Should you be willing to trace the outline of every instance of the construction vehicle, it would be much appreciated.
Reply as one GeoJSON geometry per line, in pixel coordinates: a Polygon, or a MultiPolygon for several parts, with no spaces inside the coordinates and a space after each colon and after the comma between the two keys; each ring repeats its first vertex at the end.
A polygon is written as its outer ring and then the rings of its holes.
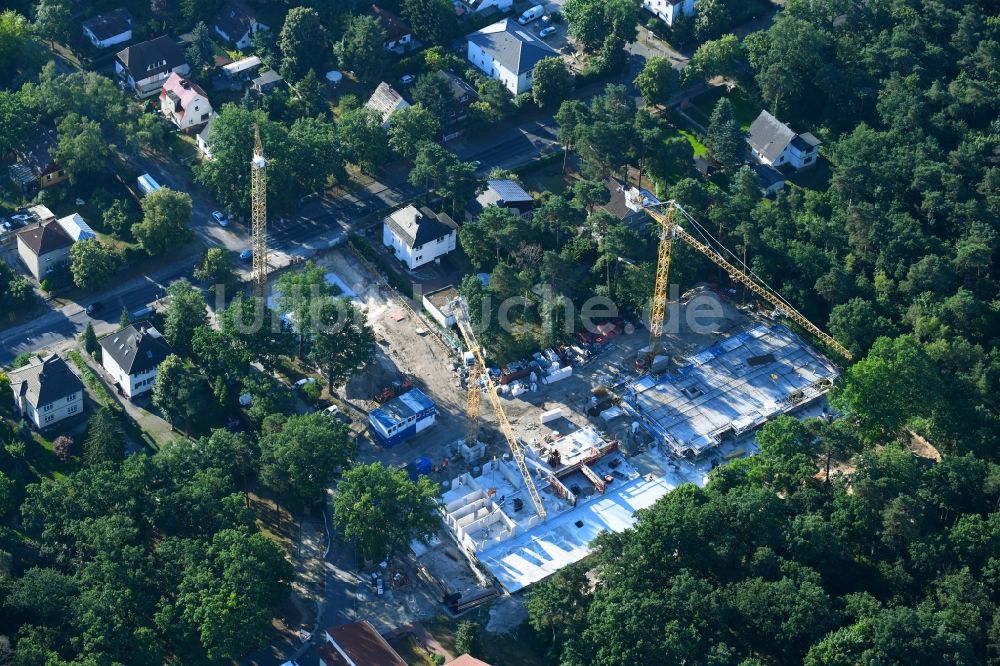
{"type": "Polygon", "coordinates": [[[471,446],[476,444],[478,437],[480,402],[481,398],[480,377],[484,383],[485,393],[498,417],[500,428],[524,481],[539,518],[545,520],[547,512],[525,461],[525,454],[521,443],[517,438],[503,409],[498,393],[497,385],[486,369],[486,365],[481,348],[474,333],[465,302],[460,296],[451,303],[456,317],[456,321],[469,352],[473,355],[474,361],[468,380],[467,425],[467,443],[471,446]]]}
{"type": "Polygon", "coordinates": [[[653,298],[649,323],[650,341],[644,358],[637,359],[637,370],[641,371],[650,368],[653,360],[656,356],[662,335],[667,300],[673,240],[679,238],[725,270],[730,278],[741,283],[775,307],[775,314],[783,314],[816,337],[846,360],[852,360],[852,354],[831,336],[812,323],[776,292],[770,288],[744,264],[716,240],[673,199],[663,204],[667,208],[664,212],[653,206],[644,206],[643,210],[661,226],[661,230],[653,298]],[[705,240],[700,240],[690,233],[674,219],[679,215],[705,240]],[[732,262],[725,257],[726,252],[734,258],[732,262]],[[743,268],[738,268],[734,262],[739,263],[743,268]]]}

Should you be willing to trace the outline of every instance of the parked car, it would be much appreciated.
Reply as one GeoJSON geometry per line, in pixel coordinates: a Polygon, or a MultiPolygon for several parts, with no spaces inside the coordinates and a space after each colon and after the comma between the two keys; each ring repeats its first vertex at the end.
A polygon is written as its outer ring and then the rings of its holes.
{"type": "Polygon", "coordinates": [[[4,232],[8,232],[12,230],[12,223],[6,219],[0,218],[3,222],[0,222],[0,228],[4,232]]]}
{"type": "Polygon", "coordinates": [[[220,211],[217,210],[212,212],[212,217],[219,225],[224,227],[228,225],[228,221],[225,215],[220,211]]]}
{"type": "Polygon", "coordinates": [[[410,74],[406,74],[401,77],[401,84],[408,85],[414,82],[415,76],[410,74]]]}
{"type": "Polygon", "coordinates": [[[316,378],[312,377],[306,377],[299,380],[294,383],[294,387],[300,389],[307,385],[307,384],[316,383],[316,378]]]}
{"type": "Polygon", "coordinates": [[[29,214],[16,214],[11,216],[12,221],[16,222],[18,225],[22,226],[33,220],[33,216],[29,214]]]}
{"type": "Polygon", "coordinates": [[[86,314],[90,315],[101,310],[104,305],[99,301],[95,301],[86,307],[86,314]]]}
{"type": "Polygon", "coordinates": [[[544,39],[550,36],[556,32],[556,27],[552,26],[544,28],[538,33],[540,38],[544,39]]]}
{"type": "Polygon", "coordinates": [[[521,15],[517,20],[520,25],[525,25],[543,16],[545,14],[543,5],[535,5],[521,14],[521,15]]]}

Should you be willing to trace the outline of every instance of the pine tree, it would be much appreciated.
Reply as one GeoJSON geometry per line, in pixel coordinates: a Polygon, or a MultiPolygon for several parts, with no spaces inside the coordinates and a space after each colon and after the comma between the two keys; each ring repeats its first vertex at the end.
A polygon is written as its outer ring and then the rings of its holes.
{"type": "Polygon", "coordinates": [[[119,324],[121,330],[129,326],[131,323],[130,313],[129,313],[127,308],[123,306],[119,324]]]}
{"type": "Polygon", "coordinates": [[[84,455],[86,462],[90,465],[101,465],[107,463],[119,464],[124,458],[124,436],[117,415],[105,406],[99,410],[89,419],[87,437],[84,447],[84,455]]]}
{"type": "Polygon", "coordinates": [[[100,361],[101,359],[101,349],[96,335],[91,322],[88,320],[83,336],[83,341],[85,349],[94,359],[100,361]]]}
{"type": "Polygon", "coordinates": [[[741,130],[734,116],[731,104],[727,98],[721,98],[716,105],[711,116],[705,143],[711,154],[716,160],[729,169],[735,169],[743,162],[744,150],[744,144],[741,130]]]}

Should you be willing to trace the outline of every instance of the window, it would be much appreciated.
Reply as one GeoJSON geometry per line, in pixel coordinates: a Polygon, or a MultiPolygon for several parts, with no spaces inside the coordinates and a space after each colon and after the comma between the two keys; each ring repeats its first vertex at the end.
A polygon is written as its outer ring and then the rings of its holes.
{"type": "Polygon", "coordinates": [[[44,423],[50,423],[55,420],[54,419],[54,415],[49,415],[44,417],[44,423]]]}
{"type": "Polygon", "coordinates": [[[78,395],[74,393],[70,395],[66,398],[69,402],[76,400],[77,396],[78,395]]]}
{"type": "Polygon", "coordinates": [[[78,406],[76,405],[71,405],[67,410],[67,414],[72,414],[77,412],[78,410],[78,406]]]}
{"type": "Polygon", "coordinates": [[[43,407],[43,411],[46,412],[51,411],[53,407],[51,403],[49,404],[48,404],[43,407]]]}

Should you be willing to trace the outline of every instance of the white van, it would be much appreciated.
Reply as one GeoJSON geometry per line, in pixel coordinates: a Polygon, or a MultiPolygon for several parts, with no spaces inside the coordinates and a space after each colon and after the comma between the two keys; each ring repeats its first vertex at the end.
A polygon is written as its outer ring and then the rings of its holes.
{"type": "Polygon", "coordinates": [[[517,20],[520,25],[525,25],[543,16],[544,14],[544,7],[541,5],[535,5],[523,13],[517,20]]]}

